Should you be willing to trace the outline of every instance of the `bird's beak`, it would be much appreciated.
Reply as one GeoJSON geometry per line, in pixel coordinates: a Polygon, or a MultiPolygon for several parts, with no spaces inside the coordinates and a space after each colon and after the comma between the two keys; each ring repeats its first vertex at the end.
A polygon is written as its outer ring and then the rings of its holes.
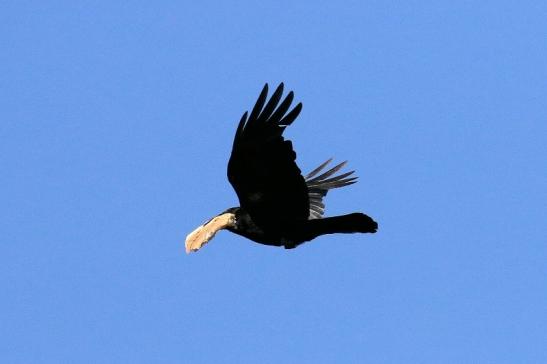
{"type": "Polygon", "coordinates": [[[235,225],[235,215],[232,213],[224,213],[217,216],[197,228],[189,234],[187,235],[185,243],[186,253],[194,252],[198,250],[215,236],[218,231],[235,225]]]}

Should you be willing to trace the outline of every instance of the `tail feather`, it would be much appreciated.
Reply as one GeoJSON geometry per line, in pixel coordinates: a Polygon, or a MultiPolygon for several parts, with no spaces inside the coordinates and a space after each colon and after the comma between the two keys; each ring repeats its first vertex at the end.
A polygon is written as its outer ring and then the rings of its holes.
{"type": "Polygon", "coordinates": [[[379,225],[370,217],[362,213],[353,213],[349,214],[319,219],[312,219],[307,221],[299,227],[297,233],[299,242],[295,244],[285,244],[285,248],[290,249],[306,241],[309,241],[319,236],[327,234],[344,233],[376,233],[379,225]]]}

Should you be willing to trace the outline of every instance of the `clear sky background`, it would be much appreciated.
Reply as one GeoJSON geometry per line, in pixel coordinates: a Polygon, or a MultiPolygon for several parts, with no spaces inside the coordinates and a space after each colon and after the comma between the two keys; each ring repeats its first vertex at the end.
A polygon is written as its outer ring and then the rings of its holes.
{"type": "Polygon", "coordinates": [[[4,1],[0,8],[0,195],[0,363],[547,363],[547,4],[542,1],[346,1],[329,3],[276,1],[133,1],[4,1]],[[304,105],[303,113],[285,133],[294,143],[300,166],[305,173],[330,157],[345,161],[361,176],[358,184],[328,194],[326,215],[364,211],[380,223],[378,234],[324,236],[293,250],[262,246],[224,231],[195,255],[184,254],[184,236],[206,219],[239,203],[225,176],[234,130],[243,112],[252,107],[265,81],[274,86],[282,80],[304,105]]]}

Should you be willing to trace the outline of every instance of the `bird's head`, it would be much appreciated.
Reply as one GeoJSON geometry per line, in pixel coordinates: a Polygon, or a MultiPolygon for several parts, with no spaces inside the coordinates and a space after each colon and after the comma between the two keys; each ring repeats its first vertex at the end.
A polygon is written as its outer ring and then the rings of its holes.
{"type": "Polygon", "coordinates": [[[237,208],[231,208],[214,217],[203,224],[187,235],[185,242],[186,253],[195,252],[212,239],[219,230],[235,226],[236,220],[235,211],[236,213],[237,208]]]}

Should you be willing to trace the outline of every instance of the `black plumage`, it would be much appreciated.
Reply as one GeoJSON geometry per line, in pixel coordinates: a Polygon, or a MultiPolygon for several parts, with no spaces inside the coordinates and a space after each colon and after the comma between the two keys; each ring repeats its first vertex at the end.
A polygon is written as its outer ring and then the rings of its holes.
{"type": "Polygon", "coordinates": [[[347,162],[341,163],[329,169],[325,170],[331,158],[304,177],[296,163],[296,155],[291,142],[283,137],[283,132],[298,116],[302,108],[301,102],[290,110],[294,95],[292,91],[281,101],[283,90],[282,82],[267,101],[268,85],[266,84],[250,114],[244,113],[237,128],[228,167],[228,180],[232,185],[240,201],[240,207],[230,208],[194,231],[187,238],[186,243],[187,251],[195,251],[212,238],[219,229],[226,229],[259,243],[293,248],[320,235],[335,233],[374,233],[377,229],[377,223],[365,214],[357,213],[333,217],[323,218],[325,205],[323,199],[330,189],[346,186],[356,182],[357,177],[352,177],[353,171],[335,175],[347,162]]]}

